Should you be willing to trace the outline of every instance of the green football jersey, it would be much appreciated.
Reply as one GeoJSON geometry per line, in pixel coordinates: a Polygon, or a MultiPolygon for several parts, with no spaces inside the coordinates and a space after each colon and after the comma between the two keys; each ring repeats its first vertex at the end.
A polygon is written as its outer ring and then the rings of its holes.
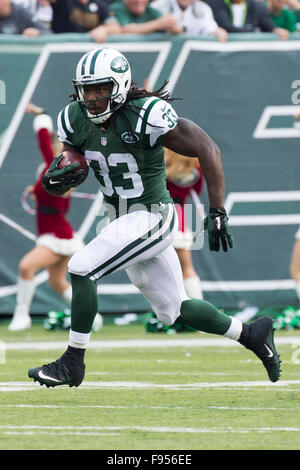
{"type": "Polygon", "coordinates": [[[114,126],[110,126],[106,131],[102,129],[88,118],[79,103],[75,101],[66,106],[58,115],[58,136],[61,142],[74,146],[84,154],[99,182],[106,203],[112,204],[117,212],[119,208],[125,206],[129,209],[132,205],[141,204],[148,206],[155,204],[173,202],[166,187],[166,177],[164,155],[162,144],[163,136],[177,125],[178,117],[172,106],[167,102],[156,97],[148,97],[130,101],[127,107],[118,111],[114,126]]]}

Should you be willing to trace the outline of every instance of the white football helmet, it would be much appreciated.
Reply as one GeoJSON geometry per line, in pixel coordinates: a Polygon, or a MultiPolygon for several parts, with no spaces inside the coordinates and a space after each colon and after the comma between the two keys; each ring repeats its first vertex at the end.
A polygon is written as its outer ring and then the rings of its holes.
{"type": "MultiPolygon", "coordinates": [[[[115,49],[107,48],[98,48],[92,50],[84,55],[78,62],[76,70],[76,77],[73,82],[79,102],[81,103],[89,119],[96,124],[105,122],[126,100],[127,95],[131,85],[131,71],[130,66],[125,56],[115,49]],[[100,114],[91,114],[84,105],[91,100],[84,100],[83,95],[83,86],[102,84],[103,83],[111,83],[111,94],[106,98],[109,98],[108,105],[105,111],[100,114]]],[[[95,102],[99,100],[92,100],[95,102]]]]}

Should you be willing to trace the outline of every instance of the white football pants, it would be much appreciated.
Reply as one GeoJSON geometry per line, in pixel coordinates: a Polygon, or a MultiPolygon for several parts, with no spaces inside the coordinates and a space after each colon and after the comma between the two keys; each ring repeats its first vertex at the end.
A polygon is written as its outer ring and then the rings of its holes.
{"type": "Polygon", "coordinates": [[[165,324],[172,325],[180,313],[181,302],[188,299],[184,287],[181,267],[178,257],[172,245],[178,225],[177,216],[173,204],[161,204],[162,211],[154,213],[142,210],[123,215],[103,228],[99,235],[95,238],[81,250],[73,255],[69,262],[69,272],[77,275],[86,276],[95,281],[110,273],[125,270],[131,281],[140,291],[148,301],[159,319],[165,324]]]}

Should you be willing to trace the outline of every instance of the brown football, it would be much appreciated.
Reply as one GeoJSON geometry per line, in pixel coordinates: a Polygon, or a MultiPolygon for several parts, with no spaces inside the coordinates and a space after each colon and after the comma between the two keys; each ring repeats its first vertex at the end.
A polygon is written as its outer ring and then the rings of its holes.
{"type": "Polygon", "coordinates": [[[74,173],[83,170],[80,184],[87,178],[89,171],[89,165],[84,155],[84,154],[74,150],[68,150],[63,152],[63,155],[58,164],[59,169],[67,167],[75,163],[80,163],[79,167],[73,170],[74,173]]]}

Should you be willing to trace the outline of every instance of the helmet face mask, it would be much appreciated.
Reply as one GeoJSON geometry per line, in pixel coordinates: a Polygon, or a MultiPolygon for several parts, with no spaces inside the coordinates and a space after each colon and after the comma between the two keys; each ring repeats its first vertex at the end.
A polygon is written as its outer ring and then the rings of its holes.
{"type": "Polygon", "coordinates": [[[129,64],[126,58],[119,52],[113,49],[94,49],[83,56],[78,63],[76,71],[76,77],[73,82],[78,100],[83,108],[88,118],[96,124],[103,123],[109,119],[113,113],[123,105],[126,100],[131,84],[131,73],[129,64]],[[101,95],[98,97],[93,96],[93,99],[87,99],[85,92],[89,87],[94,89],[108,83],[110,87],[109,93],[105,96],[101,95]],[[107,102],[107,106],[104,110],[101,105],[105,99],[107,102]]]}
{"type": "Polygon", "coordinates": [[[81,104],[85,111],[87,116],[93,121],[105,122],[103,121],[109,118],[107,116],[109,113],[111,116],[111,111],[115,110],[114,101],[119,99],[118,91],[119,85],[112,79],[104,80],[99,80],[95,82],[89,83],[87,81],[82,84],[79,82],[73,84],[75,88],[78,100],[81,104]],[[109,84],[111,90],[109,94],[93,99],[85,99],[86,89],[91,88],[97,88],[97,86],[105,85],[109,84]],[[107,104],[105,109],[100,112],[98,109],[101,104],[106,100],[107,104]]]}

